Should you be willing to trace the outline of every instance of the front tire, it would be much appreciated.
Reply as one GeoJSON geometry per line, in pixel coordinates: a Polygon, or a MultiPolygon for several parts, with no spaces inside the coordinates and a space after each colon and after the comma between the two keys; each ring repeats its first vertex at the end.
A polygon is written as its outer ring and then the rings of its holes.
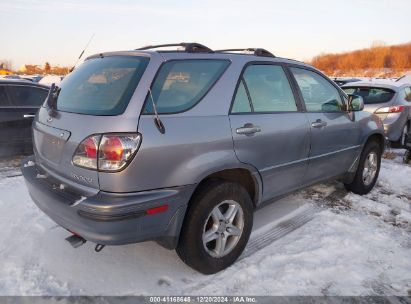
{"type": "Polygon", "coordinates": [[[357,170],[354,179],[351,183],[344,185],[347,190],[357,194],[362,195],[369,193],[373,188],[378,178],[379,173],[380,169],[381,159],[381,148],[379,144],[374,141],[370,141],[365,147],[362,152],[357,170]]]}
{"type": "Polygon", "coordinates": [[[222,270],[233,264],[242,253],[248,241],[251,232],[253,221],[253,205],[250,197],[247,191],[240,185],[235,183],[218,180],[208,182],[200,188],[193,197],[182,228],[179,243],[176,250],[178,255],[187,265],[204,274],[212,274],[222,270]]]}

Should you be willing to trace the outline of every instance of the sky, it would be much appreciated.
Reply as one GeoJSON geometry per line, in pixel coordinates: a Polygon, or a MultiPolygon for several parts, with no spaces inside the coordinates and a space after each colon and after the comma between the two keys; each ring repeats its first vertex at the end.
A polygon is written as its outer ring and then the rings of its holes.
{"type": "Polygon", "coordinates": [[[77,59],[90,37],[95,34],[84,56],[104,51],[127,50],[151,44],[178,42],[199,42],[211,48],[238,48],[259,47],[267,49],[278,56],[308,61],[314,56],[323,53],[336,53],[370,47],[373,42],[382,41],[388,44],[395,44],[411,42],[411,0],[337,0],[299,0],[254,0],[175,0],[171,1],[159,0],[142,1],[138,0],[0,0],[0,59],[11,60],[15,69],[24,64],[43,64],[47,61],[54,65],[74,65],[77,59]]]}

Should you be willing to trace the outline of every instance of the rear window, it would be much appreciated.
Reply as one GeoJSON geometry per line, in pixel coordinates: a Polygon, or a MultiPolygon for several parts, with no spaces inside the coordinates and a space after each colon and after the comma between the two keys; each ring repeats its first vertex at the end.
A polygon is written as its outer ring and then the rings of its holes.
{"type": "Polygon", "coordinates": [[[113,56],[111,57],[98,58],[88,60],[84,63],[72,73],[68,75],[60,85],[61,89],[57,102],[57,110],[82,114],[99,115],[118,115],[124,112],[147,66],[149,59],[144,57],[128,56],[113,56]]]}
{"type": "Polygon", "coordinates": [[[153,114],[153,100],[156,105],[158,113],[166,114],[183,112],[195,106],[201,100],[223,73],[229,64],[228,60],[174,60],[163,64],[152,86],[151,90],[152,94],[147,95],[143,114],[153,114]]]}
{"type": "Polygon", "coordinates": [[[389,89],[384,88],[366,87],[346,87],[342,89],[348,94],[352,94],[361,96],[363,99],[365,104],[372,104],[385,103],[390,101],[393,97],[395,93],[395,92],[389,89]]]}

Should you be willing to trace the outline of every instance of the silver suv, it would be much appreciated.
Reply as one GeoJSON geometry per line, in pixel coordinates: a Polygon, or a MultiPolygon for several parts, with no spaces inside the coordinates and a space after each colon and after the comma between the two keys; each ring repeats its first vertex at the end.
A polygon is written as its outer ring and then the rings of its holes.
{"type": "Polygon", "coordinates": [[[95,242],[97,252],[105,245],[116,245],[154,240],[166,248],[175,249],[183,261],[193,268],[205,274],[215,273],[229,266],[239,257],[247,243],[253,225],[253,211],[264,203],[301,188],[330,179],[341,179],[347,189],[359,194],[368,193],[376,183],[385,139],[381,121],[375,116],[362,110],[364,105],[361,97],[347,95],[333,82],[313,67],[297,61],[276,57],[264,49],[228,50],[214,51],[195,42],[147,47],[135,50],[97,54],[91,57],[64,79],[59,88],[53,86],[44,105],[39,111],[33,123],[34,156],[24,161],[22,169],[32,200],[54,221],[73,234],[68,238],[75,247],[87,241],[95,242]],[[179,46],[179,50],[159,50],[163,47],[179,46]]]}
{"type": "Polygon", "coordinates": [[[407,140],[407,135],[411,129],[411,84],[399,81],[377,80],[369,81],[366,80],[358,82],[345,84],[342,88],[347,94],[354,94],[362,97],[365,105],[364,110],[371,113],[375,113],[383,122],[385,133],[387,138],[393,147],[405,147],[407,140]]]}

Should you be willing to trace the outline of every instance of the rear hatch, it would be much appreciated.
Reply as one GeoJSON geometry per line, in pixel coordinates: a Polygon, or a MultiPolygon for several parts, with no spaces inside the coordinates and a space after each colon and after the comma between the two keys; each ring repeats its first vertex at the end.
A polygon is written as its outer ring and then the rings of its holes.
{"type": "Polygon", "coordinates": [[[388,113],[378,113],[378,109],[390,106],[393,100],[395,93],[396,92],[388,88],[376,87],[354,86],[347,86],[342,89],[348,94],[352,94],[357,95],[362,97],[364,102],[364,110],[370,113],[376,113],[383,121],[388,115],[388,113]]]}
{"type": "Polygon", "coordinates": [[[138,123],[139,111],[134,115],[129,115],[125,112],[130,102],[141,97],[137,93],[141,84],[142,77],[149,63],[149,56],[119,55],[100,56],[89,59],[64,79],[60,86],[60,90],[57,98],[53,100],[56,110],[54,114],[50,111],[49,105],[45,104],[40,110],[33,126],[33,137],[36,160],[46,172],[62,181],[77,185],[81,188],[88,187],[92,189],[99,189],[98,171],[73,165],[73,157],[79,146],[85,139],[94,134],[122,132],[136,132],[138,123]]]}

